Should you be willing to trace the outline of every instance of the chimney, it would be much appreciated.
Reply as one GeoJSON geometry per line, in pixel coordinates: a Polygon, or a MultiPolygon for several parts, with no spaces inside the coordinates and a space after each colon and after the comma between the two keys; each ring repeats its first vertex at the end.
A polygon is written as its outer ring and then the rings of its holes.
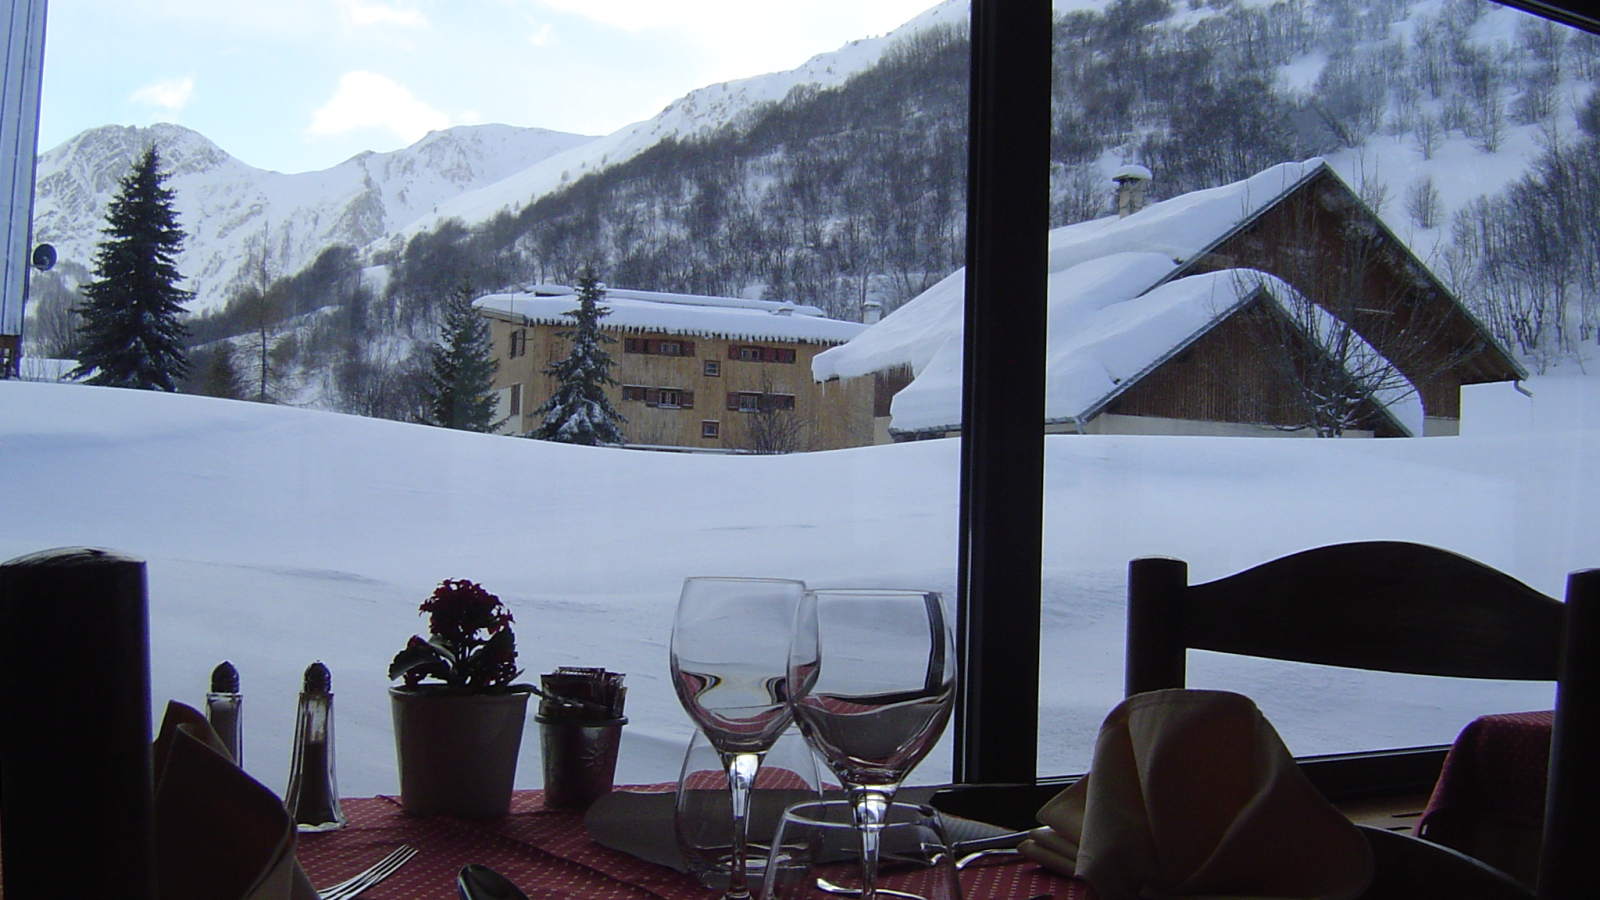
{"type": "Polygon", "coordinates": [[[1112,180],[1117,184],[1117,208],[1119,217],[1125,217],[1141,210],[1146,204],[1146,185],[1152,178],[1151,170],[1141,165],[1127,164],[1118,169],[1112,176],[1112,180]]]}
{"type": "Polygon", "coordinates": [[[875,324],[882,319],[882,304],[876,295],[870,295],[862,302],[861,322],[869,326],[875,324]]]}

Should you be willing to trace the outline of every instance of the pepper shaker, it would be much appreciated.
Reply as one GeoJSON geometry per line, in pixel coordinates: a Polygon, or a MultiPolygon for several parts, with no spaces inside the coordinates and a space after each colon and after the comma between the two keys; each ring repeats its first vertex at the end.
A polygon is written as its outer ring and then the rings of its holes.
{"type": "Polygon", "coordinates": [[[241,711],[242,697],[238,672],[230,661],[224,660],[212,671],[210,691],[206,694],[206,716],[211,726],[236,763],[242,768],[242,726],[241,711]]]}
{"type": "Polygon", "coordinates": [[[331,676],[327,667],[319,660],[306,669],[296,717],[295,741],[285,806],[300,832],[320,832],[336,830],[344,826],[345,819],[340,808],[334,767],[331,676]]]}

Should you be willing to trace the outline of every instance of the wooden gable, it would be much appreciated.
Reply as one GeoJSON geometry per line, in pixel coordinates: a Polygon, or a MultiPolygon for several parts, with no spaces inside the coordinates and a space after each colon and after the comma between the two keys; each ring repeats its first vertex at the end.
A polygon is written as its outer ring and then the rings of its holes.
{"type": "Polygon", "coordinates": [[[1489,333],[1331,169],[1323,166],[1276,202],[1222,237],[1208,250],[1183,263],[1167,280],[1227,268],[1255,268],[1282,278],[1312,302],[1347,322],[1417,386],[1428,416],[1460,418],[1460,385],[1521,379],[1527,375],[1489,333]]]}
{"type": "MultiPolygon", "coordinates": [[[[1297,429],[1311,419],[1303,406],[1303,394],[1293,387],[1283,359],[1269,359],[1269,350],[1291,330],[1283,327],[1284,314],[1275,302],[1260,296],[1232,313],[1144,375],[1099,411],[1109,414],[1256,425],[1266,428],[1297,429]]],[[[1370,399],[1360,406],[1355,427],[1380,437],[1405,436],[1407,431],[1370,399]]],[[[1300,357],[1303,346],[1284,358],[1291,361],[1300,357]]]]}

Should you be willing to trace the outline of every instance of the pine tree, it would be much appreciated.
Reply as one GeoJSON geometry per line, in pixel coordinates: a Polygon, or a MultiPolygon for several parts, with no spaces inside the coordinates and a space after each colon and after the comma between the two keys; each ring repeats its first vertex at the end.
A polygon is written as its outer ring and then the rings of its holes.
{"type": "Polygon", "coordinates": [[[178,318],[192,294],[176,287],[181,276],[173,263],[185,237],[172,206],[174,193],[162,186],[168,176],[160,170],[159,152],[151,145],[133,165],[108,207],[104,240],[96,251],[94,274],[97,279],[81,288],[85,301],[81,307],[83,343],[74,377],[88,376],[86,383],[153,390],[176,391],[178,382],[189,374],[190,366],[182,340],[189,334],[178,318]]]}
{"type": "Polygon", "coordinates": [[[428,395],[427,422],[435,426],[478,432],[493,432],[504,420],[494,419],[495,397],[492,386],[496,365],[490,348],[488,323],[472,306],[474,292],[470,284],[463,280],[447,300],[443,327],[439,343],[431,348],[427,387],[428,395]]]}
{"type": "Polygon", "coordinates": [[[568,357],[547,367],[545,373],[557,379],[556,392],[535,412],[545,417],[533,437],[555,441],[589,445],[622,443],[624,439],[618,426],[626,421],[612,406],[604,390],[605,386],[618,384],[609,374],[614,362],[603,345],[617,340],[600,332],[598,321],[610,313],[610,309],[599,305],[605,294],[591,266],[584,266],[578,278],[578,308],[564,313],[575,320],[575,330],[557,333],[572,340],[572,349],[568,357]]]}

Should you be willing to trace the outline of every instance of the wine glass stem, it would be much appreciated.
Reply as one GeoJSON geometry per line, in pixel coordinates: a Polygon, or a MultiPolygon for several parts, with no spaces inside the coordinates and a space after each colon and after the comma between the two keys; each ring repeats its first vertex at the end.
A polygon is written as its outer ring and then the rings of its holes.
{"type": "Polygon", "coordinates": [[[889,805],[892,799],[892,791],[886,791],[880,788],[865,788],[853,787],[850,791],[856,829],[860,837],[862,853],[861,857],[862,871],[861,900],[875,900],[880,850],[880,836],[885,824],[889,805]]]}
{"type": "Polygon", "coordinates": [[[753,783],[762,761],[762,753],[722,753],[730,790],[733,821],[733,832],[728,886],[724,896],[728,900],[745,900],[750,897],[746,866],[749,804],[753,783]]]}

